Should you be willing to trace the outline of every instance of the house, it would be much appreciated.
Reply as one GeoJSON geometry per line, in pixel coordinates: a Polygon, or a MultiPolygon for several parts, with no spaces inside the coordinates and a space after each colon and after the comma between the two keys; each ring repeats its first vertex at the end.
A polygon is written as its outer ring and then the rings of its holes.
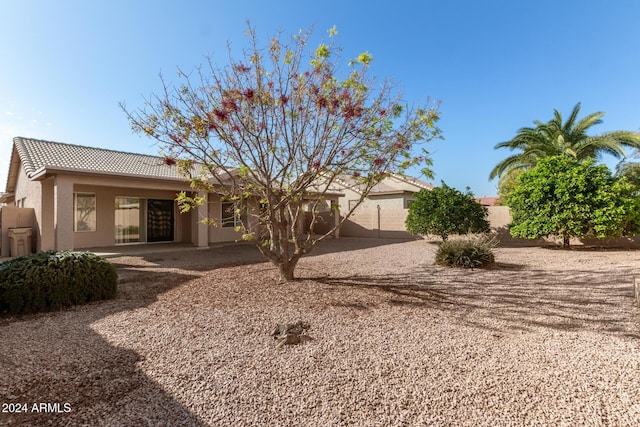
{"type": "MultiPolygon", "coordinates": [[[[14,138],[6,187],[0,202],[32,211],[33,249],[38,251],[51,250],[66,250],[161,242],[181,242],[203,247],[211,243],[241,240],[241,233],[235,230],[238,219],[232,206],[215,193],[201,194],[207,202],[185,214],[180,214],[175,199],[180,191],[196,195],[174,165],[165,164],[161,157],[19,137],[14,138]],[[202,223],[204,217],[218,220],[214,227],[202,223]]],[[[8,228],[19,226],[5,221],[2,225],[2,256],[8,256],[8,228]]],[[[330,194],[325,197],[337,203],[338,195],[330,194]]],[[[248,209],[258,209],[257,201],[248,209]]]]}
{"type": "MultiPolygon", "coordinates": [[[[405,222],[410,204],[415,198],[415,193],[424,189],[431,190],[433,185],[419,179],[399,174],[391,174],[375,185],[349,218],[341,226],[340,235],[347,237],[403,238],[411,237],[406,231],[405,222]]],[[[362,197],[361,186],[348,176],[339,176],[334,185],[335,189],[345,195],[339,199],[340,214],[344,217],[358,202],[362,197]]]]}
{"type": "MultiPolygon", "coordinates": [[[[408,209],[410,203],[415,199],[414,194],[423,189],[431,190],[434,185],[413,177],[397,174],[391,174],[374,186],[364,200],[358,207],[358,209],[393,209],[408,209]]],[[[335,187],[345,194],[345,197],[340,199],[340,211],[344,213],[348,212],[360,199],[362,194],[360,185],[354,182],[353,178],[346,176],[342,176],[336,180],[335,187]]]]}
{"type": "Polygon", "coordinates": [[[474,199],[483,206],[489,207],[490,206],[496,206],[499,200],[499,197],[495,196],[487,197],[486,195],[485,197],[481,197],[474,199]]]}

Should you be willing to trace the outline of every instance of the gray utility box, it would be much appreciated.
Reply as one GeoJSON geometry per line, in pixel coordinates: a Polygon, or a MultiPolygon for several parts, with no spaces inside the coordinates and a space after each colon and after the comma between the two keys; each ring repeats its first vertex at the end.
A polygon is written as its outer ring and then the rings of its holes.
{"type": "Polygon", "coordinates": [[[28,227],[21,227],[19,228],[9,228],[8,233],[10,249],[10,256],[12,257],[25,256],[31,254],[31,244],[32,228],[28,227]]]}

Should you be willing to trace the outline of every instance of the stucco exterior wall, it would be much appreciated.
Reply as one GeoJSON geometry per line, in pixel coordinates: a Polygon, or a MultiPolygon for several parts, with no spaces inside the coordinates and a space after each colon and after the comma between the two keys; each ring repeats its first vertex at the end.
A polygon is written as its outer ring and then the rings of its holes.
{"type": "Polygon", "coordinates": [[[15,196],[16,204],[24,198],[24,206],[20,207],[27,207],[36,209],[39,208],[41,193],[40,183],[31,181],[27,176],[23,168],[20,168],[16,183],[15,196]]]}
{"type": "Polygon", "coordinates": [[[408,209],[362,209],[358,208],[350,218],[344,222],[340,230],[340,235],[347,237],[395,238],[409,238],[413,236],[406,232],[405,223],[408,212],[408,209]]]}
{"type": "Polygon", "coordinates": [[[24,206],[20,207],[32,208],[35,216],[35,223],[30,225],[33,229],[33,242],[32,247],[34,250],[38,250],[38,243],[40,240],[40,225],[42,221],[42,211],[41,207],[42,199],[42,191],[40,183],[29,180],[23,168],[20,168],[16,183],[15,198],[16,203],[20,202],[20,205],[24,200],[24,206]]]}
{"type": "MultiPolygon", "coordinates": [[[[242,231],[235,231],[234,227],[223,227],[221,222],[222,218],[222,205],[221,196],[216,194],[209,194],[208,199],[208,216],[216,222],[214,225],[210,225],[208,230],[209,238],[209,243],[227,242],[238,241],[242,239],[242,231]]],[[[259,232],[256,218],[256,214],[258,210],[258,205],[257,200],[250,200],[248,204],[247,213],[249,224],[249,229],[259,232]]]]}
{"type": "MultiPolygon", "coordinates": [[[[414,200],[415,198],[406,194],[390,194],[388,195],[371,195],[360,204],[357,209],[360,210],[377,209],[377,205],[382,209],[406,209],[405,200],[414,200]]],[[[341,197],[339,203],[341,213],[346,214],[349,210],[349,201],[352,200],[354,201],[359,199],[360,195],[353,191],[348,189],[343,191],[344,197],[341,197]]]]}
{"type": "Polygon", "coordinates": [[[508,206],[488,206],[488,215],[487,219],[491,225],[492,229],[497,229],[502,227],[506,227],[510,222],[511,218],[508,206]]]}
{"type": "Polygon", "coordinates": [[[37,250],[40,251],[53,250],[56,248],[55,243],[55,227],[53,211],[54,213],[54,185],[55,177],[51,177],[41,181],[39,183],[41,187],[41,202],[40,209],[36,208],[35,210],[39,231],[37,250]]]}
{"type": "Polygon", "coordinates": [[[221,221],[222,217],[221,201],[220,196],[209,194],[208,211],[209,218],[216,221],[215,225],[209,225],[209,243],[226,242],[240,240],[243,233],[235,231],[234,227],[222,227],[221,221]]]}
{"type": "MultiPolygon", "coordinates": [[[[115,200],[118,196],[148,199],[154,199],[175,200],[177,191],[168,190],[159,190],[101,186],[82,184],[75,184],[74,193],[92,193],[96,195],[96,231],[73,231],[74,248],[85,248],[105,246],[111,246],[115,244],[115,200]]],[[[174,241],[179,242],[190,242],[190,214],[181,215],[174,201],[174,222],[175,226],[174,241]]]]}
{"type": "Polygon", "coordinates": [[[345,195],[339,199],[339,204],[340,212],[348,212],[349,208],[349,201],[352,200],[358,200],[360,196],[359,194],[352,190],[346,188],[344,189],[340,189],[340,191],[345,195]]]}
{"type": "Polygon", "coordinates": [[[413,199],[408,196],[402,195],[386,195],[382,196],[371,196],[358,208],[367,209],[376,209],[379,205],[381,210],[401,210],[405,209],[405,199],[413,199]]]}
{"type": "Polygon", "coordinates": [[[10,228],[21,227],[32,227],[32,250],[36,250],[36,237],[35,232],[37,226],[35,216],[34,208],[20,208],[13,206],[3,206],[0,210],[1,238],[0,241],[0,257],[6,257],[10,256],[10,248],[8,232],[10,228]]]}

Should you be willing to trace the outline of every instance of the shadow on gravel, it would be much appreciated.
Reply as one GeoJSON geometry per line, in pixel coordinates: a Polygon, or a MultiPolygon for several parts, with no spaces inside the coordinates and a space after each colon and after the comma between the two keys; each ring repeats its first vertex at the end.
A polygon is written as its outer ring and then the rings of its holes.
{"type": "MultiPolygon", "coordinates": [[[[140,369],[139,364],[144,362],[139,354],[129,349],[115,346],[95,331],[92,325],[119,312],[143,308],[156,301],[158,295],[195,277],[191,275],[172,272],[145,273],[145,280],[119,284],[118,296],[114,299],[77,307],[62,311],[24,316],[0,318],[0,379],[0,401],[7,404],[14,403],[27,404],[27,413],[0,413],[0,425],[32,426],[39,425],[164,425],[201,426],[207,425],[140,369]],[[33,404],[50,403],[49,411],[33,412],[33,404]],[[66,403],[71,412],[64,412],[66,403]]],[[[117,325],[123,335],[133,328],[143,328],[149,325],[117,325]]]]}
{"type": "MultiPolygon", "coordinates": [[[[136,280],[147,272],[158,268],[202,272],[207,272],[220,268],[269,262],[254,245],[242,242],[201,249],[179,246],[173,252],[168,252],[166,247],[162,247],[156,252],[151,248],[147,248],[142,252],[123,253],[116,256],[108,256],[109,260],[118,266],[119,276],[124,281],[136,280]],[[136,259],[143,262],[126,262],[132,259],[136,259]]],[[[347,238],[336,239],[330,238],[319,243],[305,258],[332,253],[337,253],[367,249],[381,246],[405,243],[417,239],[395,238],[380,239],[372,238],[347,238]]],[[[291,248],[292,252],[294,248],[292,244],[291,248]]]]}
{"type": "Polygon", "coordinates": [[[191,248],[179,250],[172,253],[161,252],[157,253],[152,252],[135,255],[124,255],[108,259],[117,266],[119,271],[119,276],[127,276],[126,272],[133,271],[143,274],[147,270],[153,270],[154,268],[175,269],[189,271],[206,272],[220,268],[238,265],[248,265],[267,261],[253,245],[240,244],[199,250],[191,248]],[[126,261],[131,259],[143,261],[142,262],[126,261]]]}
{"type": "Polygon", "coordinates": [[[474,271],[432,267],[416,273],[379,276],[352,276],[339,278],[323,277],[312,279],[329,286],[356,288],[376,293],[381,303],[436,310],[456,316],[459,322],[495,331],[497,323],[504,330],[530,330],[534,328],[544,328],[560,331],[588,331],[625,336],[636,339],[640,338],[640,316],[633,304],[632,273],[623,271],[614,274],[610,271],[548,271],[524,270],[517,265],[499,264],[492,269],[474,271]]]}
{"type": "Polygon", "coordinates": [[[306,256],[312,256],[321,255],[329,253],[338,253],[372,248],[389,245],[405,243],[423,239],[417,238],[375,238],[353,237],[341,237],[337,239],[331,238],[319,242],[315,249],[306,256]]]}

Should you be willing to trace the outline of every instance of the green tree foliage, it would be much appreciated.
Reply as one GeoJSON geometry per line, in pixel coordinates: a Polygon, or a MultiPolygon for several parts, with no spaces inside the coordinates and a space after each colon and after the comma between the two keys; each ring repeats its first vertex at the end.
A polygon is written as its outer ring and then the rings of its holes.
{"type": "MultiPolygon", "coordinates": [[[[369,73],[374,57],[367,52],[361,54],[341,68],[340,49],[335,43],[336,33],[335,27],[328,32],[328,39],[310,48],[311,31],[299,33],[290,38],[279,34],[264,45],[260,43],[253,28],[248,28],[249,47],[236,56],[229,50],[229,66],[220,67],[211,63],[191,74],[177,73],[182,84],[168,85],[162,80],[164,91],[146,100],[144,107],[134,111],[125,110],[135,131],[159,141],[169,165],[177,165],[191,183],[194,192],[179,197],[183,211],[205,202],[198,194],[214,192],[235,203],[243,238],[256,244],[262,254],[278,267],[282,280],[293,280],[296,263],[321,240],[331,235],[338,225],[320,236],[299,232],[298,223],[308,216],[311,229],[320,219],[320,211],[327,203],[325,197],[339,176],[349,176],[355,181],[363,200],[374,186],[390,173],[398,172],[425,160],[417,148],[440,134],[434,123],[438,120],[437,105],[431,104],[409,106],[390,81],[375,80],[369,73]],[[251,209],[252,202],[261,208],[251,209]]],[[[343,222],[352,212],[341,212],[343,222]]]]}
{"type": "Polygon", "coordinates": [[[521,170],[513,170],[506,174],[501,177],[498,183],[498,194],[499,198],[496,204],[499,205],[505,205],[506,203],[507,195],[513,191],[514,191],[517,186],[519,178],[523,171],[521,170]]]}
{"type": "MultiPolygon", "coordinates": [[[[633,186],[634,192],[636,196],[640,196],[640,162],[636,161],[627,160],[626,159],[616,165],[616,177],[625,177],[628,182],[633,186]]],[[[640,153],[636,152],[633,157],[637,159],[640,155],[640,153]]]]}
{"type": "Polygon", "coordinates": [[[512,221],[510,229],[512,237],[532,239],[550,235],[562,237],[564,247],[568,247],[570,237],[592,237],[603,238],[634,234],[638,232],[640,213],[636,199],[632,196],[633,187],[624,179],[616,179],[605,165],[595,165],[593,159],[580,162],[568,156],[556,156],[540,160],[537,166],[521,175],[516,189],[507,196],[507,203],[511,209],[512,221]]]}
{"type": "Polygon", "coordinates": [[[521,128],[513,139],[496,145],[495,149],[506,148],[512,151],[516,150],[518,153],[508,157],[495,166],[490,175],[490,179],[503,176],[515,170],[527,170],[535,167],[538,161],[543,158],[559,155],[565,155],[574,159],[581,160],[592,158],[598,158],[603,152],[622,159],[625,155],[624,147],[640,148],[640,134],[628,131],[615,131],[593,136],[587,134],[590,128],[601,123],[605,113],[601,112],[592,113],[579,120],[577,119],[582,105],[578,102],[565,122],[558,111],[554,109],[554,118],[547,122],[534,121],[535,127],[527,127],[521,128]]]}
{"type": "Polygon", "coordinates": [[[440,235],[444,242],[451,234],[484,233],[490,231],[490,226],[486,218],[488,214],[488,209],[478,203],[471,192],[463,193],[456,189],[448,186],[443,182],[440,187],[436,187],[431,190],[422,190],[416,194],[416,199],[411,203],[406,221],[407,230],[414,234],[429,234],[440,235]]]}

